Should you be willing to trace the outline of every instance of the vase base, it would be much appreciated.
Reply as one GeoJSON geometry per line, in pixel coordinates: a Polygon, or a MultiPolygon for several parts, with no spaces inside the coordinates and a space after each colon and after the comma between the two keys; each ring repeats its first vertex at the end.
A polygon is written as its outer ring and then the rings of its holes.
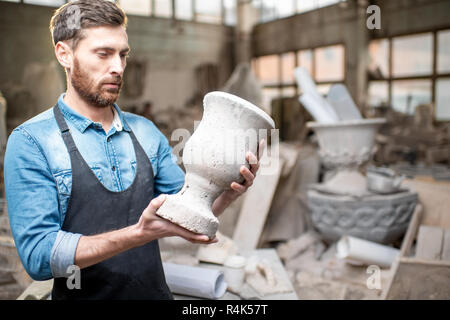
{"type": "Polygon", "coordinates": [[[168,195],[162,206],[157,210],[156,214],[161,217],[186,229],[195,233],[207,235],[210,239],[214,238],[218,228],[219,222],[211,211],[202,210],[197,208],[201,206],[196,206],[188,204],[184,201],[180,201],[178,195],[168,195]]]}

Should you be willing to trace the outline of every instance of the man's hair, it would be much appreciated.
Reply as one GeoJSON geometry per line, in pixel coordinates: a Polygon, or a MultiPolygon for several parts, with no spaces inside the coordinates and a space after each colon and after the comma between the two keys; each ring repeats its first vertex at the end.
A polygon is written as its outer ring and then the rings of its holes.
{"type": "Polygon", "coordinates": [[[72,40],[72,48],[75,49],[79,41],[84,38],[83,30],[90,27],[109,26],[122,26],[126,27],[127,23],[127,17],[123,10],[113,2],[104,0],[78,0],[66,4],[57,9],[51,19],[50,24],[50,29],[54,46],[59,41],[72,40]]]}

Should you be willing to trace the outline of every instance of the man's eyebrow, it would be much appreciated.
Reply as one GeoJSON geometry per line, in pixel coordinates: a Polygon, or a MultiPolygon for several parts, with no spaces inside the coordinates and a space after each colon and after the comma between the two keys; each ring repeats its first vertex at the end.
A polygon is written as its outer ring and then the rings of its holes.
{"type": "MultiPolygon", "coordinates": [[[[98,48],[94,48],[94,51],[102,50],[109,51],[114,51],[117,49],[110,47],[96,47],[98,48]]],[[[124,53],[128,53],[130,52],[130,48],[128,47],[123,49],[119,52],[124,53]]]]}

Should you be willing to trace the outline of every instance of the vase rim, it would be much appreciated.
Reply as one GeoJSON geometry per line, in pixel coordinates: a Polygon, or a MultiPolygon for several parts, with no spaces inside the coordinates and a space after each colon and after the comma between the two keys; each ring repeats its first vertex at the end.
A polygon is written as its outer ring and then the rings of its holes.
{"type": "Polygon", "coordinates": [[[204,103],[206,106],[206,101],[210,99],[219,98],[230,100],[230,101],[240,105],[244,108],[254,112],[261,117],[267,122],[268,122],[271,128],[275,128],[275,124],[273,119],[263,110],[252,103],[240,97],[226,92],[218,91],[213,91],[206,94],[204,98],[204,103]]]}

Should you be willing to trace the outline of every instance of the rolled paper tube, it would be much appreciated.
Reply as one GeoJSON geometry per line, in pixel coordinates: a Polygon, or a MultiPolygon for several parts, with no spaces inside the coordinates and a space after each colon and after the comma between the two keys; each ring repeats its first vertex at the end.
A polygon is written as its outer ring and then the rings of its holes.
{"type": "Polygon", "coordinates": [[[381,267],[390,267],[392,263],[400,252],[399,250],[394,248],[369,241],[349,236],[343,236],[338,242],[336,256],[339,258],[362,263],[368,265],[377,265],[381,267]]]}
{"type": "Polygon", "coordinates": [[[311,93],[305,93],[298,98],[301,103],[313,117],[317,122],[322,123],[338,123],[338,118],[326,108],[323,102],[324,99],[311,93]]]}
{"type": "Polygon", "coordinates": [[[303,93],[318,93],[316,85],[314,81],[313,81],[306,68],[302,67],[298,67],[294,69],[294,76],[298,85],[299,85],[303,93]]]}
{"type": "Polygon", "coordinates": [[[227,288],[227,284],[225,281],[223,272],[214,269],[197,267],[170,263],[163,263],[164,270],[167,284],[172,293],[209,299],[218,299],[223,296],[227,288]]]}

